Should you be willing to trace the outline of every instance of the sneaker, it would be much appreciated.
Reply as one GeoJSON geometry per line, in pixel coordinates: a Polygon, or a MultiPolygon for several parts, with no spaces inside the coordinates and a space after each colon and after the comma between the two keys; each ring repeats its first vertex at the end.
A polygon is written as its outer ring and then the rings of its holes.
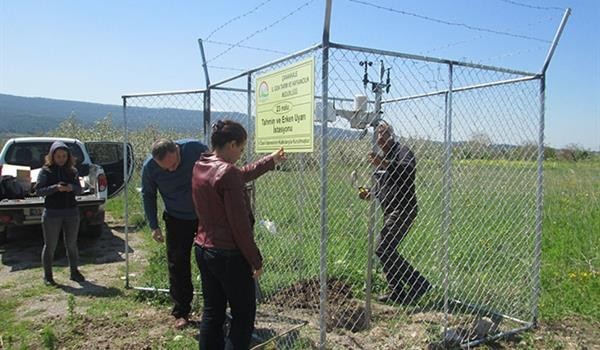
{"type": "Polygon", "coordinates": [[[77,270],[75,270],[71,272],[70,278],[72,281],[79,282],[83,282],[85,281],[85,277],[77,270]]]}
{"type": "Polygon", "coordinates": [[[189,325],[189,321],[188,319],[184,317],[179,317],[181,318],[177,318],[175,322],[175,328],[179,330],[180,330],[188,326],[189,325]]]}
{"type": "Polygon", "coordinates": [[[54,281],[52,276],[47,276],[49,277],[44,277],[43,281],[46,286],[55,286],[57,285],[55,281],[54,281]]]}

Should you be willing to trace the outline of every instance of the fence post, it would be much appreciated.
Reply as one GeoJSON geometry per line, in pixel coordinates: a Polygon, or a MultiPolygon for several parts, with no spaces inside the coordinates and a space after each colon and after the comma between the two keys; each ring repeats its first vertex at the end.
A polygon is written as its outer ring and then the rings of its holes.
{"type": "Polygon", "coordinates": [[[128,219],[128,215],[129,211],[128,206],[128,186],[129,178],[127,175],[129,170],[127,165],[128,155],[128,139],[127,116],[127,99],[124,95],[122,98],[123,102],[123,120],[124,124],[123,131],[124,129],[123,142],[123,150],[124,158],[123,156],[124,179],[124,219],[125,223],[124,227],[125,237],[125,258],[126,262],[125,273],[125,288],[128,289],[130,288],[129,283],[129,262],[128,219]]]}
{"type": "Polygon", "coordinates": [[[540,114],[539,119],[538,142],[537,167],[537,181],[536,204],[536,220],[535,229],[534,252],[533,274],[532,307],[533,325],[536,326],[538,319],[538,302],[540,291],[541,245],[542,227],[543,205],[543,169],[544,147],[545,110],[545,73],[541,75],[540,84],[540,114]]]}
{"type": "Polygon", "coordinates": [[[327,181],[328,147],[327,143],[328,131],[328,122],[327,118],[328,108],[328,85],[329,63],[329,45],[330,25],[332,1],[326,0],[325,18],[324,22],[322,46],[322,68],[321,70],[322,84],[323,107],[321,121],[321,156],[320,163],[321,191],[320,214],[321,233],[320,244],[320,330],[319,348],[325,349],[326,337],[327,296],[327,241],[328,237],[327,198],[327,181]]]}
{"type": "Polygon", "coordinates": [[[201,53],[203,63],[202,64],[205,76],[206,90],[203,95],[203,122],[204,140],[207,145],[211,144],[210,143],[210,122],[211,118],[210,113],[210,80],[208,71],[206,58],[204,50],[203,43],[202,39],[198,39],[199,46],[201,53]]]}
{"type": "Polygon", "coordinates": [[[441,235],[443,240],[443,252],[442,257],[444,269],[443,281],[444,301],[444,312],[445,316],[444,323],[444,338],[448,331],[449,313],[449,272],[450,274],[449,257],[450,229],[451,221],[451,194],[452,186],[451,179],[452,143],[452,100],[453,78],[453,65],[451,62],[448,67],[449,69],[449,86],[445,101],[445,117],[444,136],[445,140],[443,170],[443,207],[441,235]]]}

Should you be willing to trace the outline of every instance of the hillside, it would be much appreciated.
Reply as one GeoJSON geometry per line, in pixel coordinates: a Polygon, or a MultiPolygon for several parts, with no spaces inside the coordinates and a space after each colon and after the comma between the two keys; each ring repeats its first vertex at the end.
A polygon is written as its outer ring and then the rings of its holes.
{"type": "MultiPolygon", "coordinates": [[[[38,134],[53,129],[63,120],[72,115],[85,125],[91,125],[96,121],[110,114],[112,118],[112,124],[120,128],[123,124],[123,106],[76,101],[62,100],[35,97],[28,97],[0,94],[0,135],[38,134]]],[[[200,133],[202,126],[202,111],[194,110],[170,108],[156,108],[128,107],[128,129],[135,130],[147,126],[151,117],[151,123],[160,128],[168,128],[177,131],[188,131],[196,129],[200,133]],[[173,125],[173,120],[180,120],[199,121],[196,126],[187,124],[173,125]]],[[[235,120],[247,126],[247,114],[235,112],[212,112],[211,119],[215,120],[225,118],[235,120]]],[[[340,139],[356,139],[360,133],[352,130],[331,128],[333,137],[340,139]]],[[[315,135],[320,135],[320,127],[315,126],[315,135]]]]}
{"type": "MultiPolygon", "coordinates": [[[[89,125],[98,120],[108,115],[112,115],[114,125],[123,126],[122,114],[123,110],[122,106],[76,101],[62,100],[34,97],[25,97],[0,94],[0,134],[33,134],[53,129],[64,119],[73,115],[85,125],[89,125]]],[[[158,127],[167,126],[172,127],[171,121],[175,119],[184,120],[201,120],[202,116],[201,111],[170,108],[150,109],[152,108],[129,107],[128,127],[136,129],[147,124],[147,115],[160,115],[154,122],[158,127]]],[[[228,118],[246,123],[246,116],[238,113],[213,112],[213,118],[221,118],[226,114],[228,118]]]]}

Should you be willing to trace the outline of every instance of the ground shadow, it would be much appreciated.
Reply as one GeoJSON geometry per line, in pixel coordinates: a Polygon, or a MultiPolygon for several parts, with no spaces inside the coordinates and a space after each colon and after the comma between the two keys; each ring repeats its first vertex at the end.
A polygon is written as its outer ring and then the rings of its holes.
{"type": "Polygon", "coordinates": [[[93,283],[89,281],[78,282],[79,287],[73,287],[68,285],[64,285],[58,284],[56,287],[68,293],[72,294],[76,296],[83,296],[106,297],[111,297],[120,296],[124,293],[119,288],[101,286],[93,283]]]}
{"type": "MultiPolygon", "coordinates": [[[[0,245],[0,260],[3,265],[10,267],[10,272],[40,267],[41,265],[41,253],[43,246],[43,238],[40,224],[32,226],[28,226],[11,228],[8,232],[7,240],[4,244],[0,245]]],[[[82,267],[87,264],[101,264],[124,261],[122,255],[125,251],[125,242],[121,237],[115,236],[110,227],[104,225],[101,235],[95,238],[80,236],[78,240],[79,254],[79,263],[82,267]]],[[[54,266],[68,266],[64,245],[61,238],[55,253],[54,266]]],[[[129,252],[133,254],[133,249],[129,246],[129,252]]]]}

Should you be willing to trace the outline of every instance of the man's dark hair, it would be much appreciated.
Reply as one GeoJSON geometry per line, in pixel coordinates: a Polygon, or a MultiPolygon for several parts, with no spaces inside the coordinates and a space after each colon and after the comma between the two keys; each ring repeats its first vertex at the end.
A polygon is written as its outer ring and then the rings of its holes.
{"type": "Polygon", "coordinates": [[[219,120],[212,125],[211,145],[213,149],[220,149],[226,144],[234,140],[238,145],[246,141],[247,137],[247,133],[243,126],[239,123],[231,120],[219,120]]]}
{"type": "Polygon", "coordinates": [[[177,146],[175,142],[171,140],[167,139],[159,139],[153,143],[151,153],[153,158],[158,159],[156,160],[162,161],[168,153],[172,153],[177,151],[177,146]]]}

